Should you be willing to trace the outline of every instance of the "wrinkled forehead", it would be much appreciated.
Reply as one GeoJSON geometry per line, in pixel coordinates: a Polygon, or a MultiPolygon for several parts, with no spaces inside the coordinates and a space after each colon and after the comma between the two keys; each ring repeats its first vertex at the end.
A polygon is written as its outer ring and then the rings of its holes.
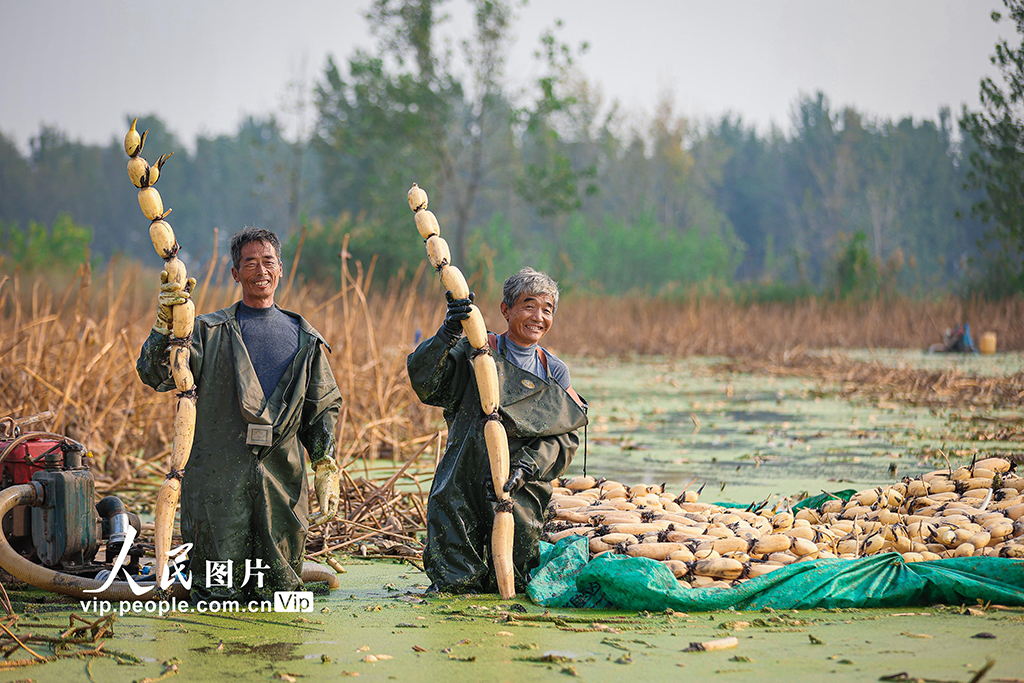
{"type": "Polygon", "coordinates": [[[513,307],[529,305],[544,307],[554,309],[554,301],[552,295],[545,293],[533,293],[527,292],[520,295],[513,307]]]}
{"type": "Polygon", "coordinates": [[[253,260],[257,259],[261,260],[265,260],[270,257],[277,261],[276,249],[268,242],[260,240],[254,240],[243,245],[241,249],[241,261],[253,260]]]}

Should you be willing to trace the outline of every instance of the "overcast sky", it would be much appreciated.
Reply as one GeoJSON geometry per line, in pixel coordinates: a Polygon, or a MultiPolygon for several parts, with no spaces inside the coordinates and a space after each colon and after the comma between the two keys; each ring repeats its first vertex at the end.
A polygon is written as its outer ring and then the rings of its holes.
{"type": "MultiPolygon", "coordinates": [[[[617,99],[626,110],[639,116],[652,111],[660,95],[672,93],[678,113],[704,120],[732,111],[765,131],[773,122],[786,130],[793,102],[799,94],[823,90],[835,106],[852,105],[873,117],[935,119],[941,105],[977,107],[980,77],[993,73],[989,60],[997,36],[1013,37],[1012,25],[992,23],[989,12],[1002,7],[1000,0],[533,0],[520,12],[509,57],[509,82],[524,87],[541,72],[531,59],[540,33],[560,17],[565,23],[560,35],[571,44],[588,41],[591,49],[578,63],[587,79],[599,86],[606,100],[617,99]]],[[[233,134],[244,115],[281,114],[290,80],[311,83],[320,77],[328,53],[343,63],[356,47],[374,47],[363,16],[370,0],[221,2],[214,0],[0,0],[0,129],[25,151],[42,124],[54,125],[76,140],[98,144],[123,137],[125,116],[155,112],[187,144],[198,134],[233,134]]],[[[453,31],[468,30],[471,17],[463,0],[449,1],[453,31]]]]}

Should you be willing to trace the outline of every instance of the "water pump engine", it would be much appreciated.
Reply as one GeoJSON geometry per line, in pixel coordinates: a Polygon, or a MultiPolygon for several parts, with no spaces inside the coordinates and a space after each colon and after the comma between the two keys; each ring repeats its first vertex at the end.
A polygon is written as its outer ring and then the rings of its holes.
{"type": "MultiPolygon", "coordinates": [[[[21,505],[12,509],[2,520],[2,531],[11,545],[20,555],[46,567],[75,575],[92,576],[109,566],[94,562],[102,540],[107,540],[106,560],[111,561],[124,542],[126,525],[131,524],[141,531],[139,516],[127,512],[119,499],[109,496],[96,504],[95,480],[85,461],[86,451],[82,444],[63,436],[46,432],[27,432],[22,434],[12,418],[3,418],[0,422],[0,490],[16,485],[30,484],[36,487],[41,504],[35,507],[21,505]]],[[[137,569],[142,550],[133,548],[128,555],[133,559],[127,570],[137,569]]]]}

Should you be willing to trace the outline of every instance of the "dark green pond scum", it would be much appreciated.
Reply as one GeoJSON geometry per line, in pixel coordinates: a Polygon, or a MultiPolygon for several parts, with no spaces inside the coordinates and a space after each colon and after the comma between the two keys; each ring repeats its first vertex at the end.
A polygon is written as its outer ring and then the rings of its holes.
{"type": "MultiPolygon", "coordinates": [[[[425,596],[427,578],[411,564],[338,557],[346,568],[341,589],[315,599],[313,612],[127,614],[98,626],[111,630],[92,633],[78,621],[80,642],[67,650],[93,652],[17,668],[0,667],[0,681],[212,681],[335,680],[352,676],[366,681],[529,681],[577,679],[620,683],[627,676],[650,680],[883,680],[969,681],[991,661],[995,662],[980,680],[1024,680],[1024,609],[992,605],[914,606],[903,609],[734,612],[686,614],[557,609],[548,611],[520,595],[508,602],[495,595],[425,596]],[[737,636],[737,647],[714,652],[684,652],[691,643],[737,636]]],[[[954,463],[969,461],[972,452],[1019,452],[1022,444],[970,441],[974,414],[839,400],[816,380],[718,372],[715,359],[595,362],[571,360],[574,386],[591,402],[587,473],[631,483],[667,483],[669,492],[707,483],[702,500],[738,502],[824,490],[869,487],[916,473],[944,465],[939,449],[954,463]]],[[[5,584],[19,618],[3,622],[41,656],[52,657],[54,648],[37,637],[66,634],[72,614],[94,623],[102,615],[56,597],[5,584]]],[[[1020,370],[1021,356],[970,359],[990,374],[1020,370]]],[[[893,362],[954,362],[950,359],[893,354],[893,362]]],[[[7,661],[32,661],[33,655],[15,646],[7,661]]],[[[582,451],[570,472],[583,470],[582,451]]]]}

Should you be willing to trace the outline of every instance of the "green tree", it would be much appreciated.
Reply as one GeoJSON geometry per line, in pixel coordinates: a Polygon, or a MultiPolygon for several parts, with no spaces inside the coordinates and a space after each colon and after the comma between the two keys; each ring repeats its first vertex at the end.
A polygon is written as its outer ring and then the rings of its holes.
{"type": "Polygon", "coordinates": [[[966,210],[973,200],[963,187],[965,169],[962,148],[970,143],[969,138],[958,145],[953,137],[951,116],[948,108],[941,108],[937,121],[926,120],[918,122],[905,118],[895,124],[885,123],[875,137],[881,139],[883,148],[891,154],[889,163],[882,165],[881,180],[887,184],[880,195],[894,210],[885,214],[887,220],[881,223],[889,231],[882,236],[885,249],[875,252],[876,258],[888,261],[899,248],[907,255],[907,266],[899,277],[904,288],[918,286],[930,291],[948,290],[962,283],[967,275],[963,267],[966,261],[977,252],[975,244],[982,231],[981,221],[975,218],[956,219],[957,212],[966,210]],[[891,176],[894,169],[899,178],[891,176]]]}
{"type": "Polygon", "coordinates": [[[535,56],[545,64],[545,72],[535,81],[539,97],[533,105],[518,112],[520,123],[524,126],[523,143],[523,162],[516,178],[516,187],[520,196],[533,207],[542,219],[556,219],[582,208],[583,196],[596,195],[597,187],[593,180],[597,174],[596,163],[580,154],[578,147],[585,146],[589,139],[589,127],[593,112],[588,110],[585,84],[572,82],[575,59],[589,48],[585,42],[576,50],[557,38],[555,30],[561,28],[562,22],[556,21],[555,28],[543,32],[535,56]]]}
{"type": "Polygon", "coordinates": [[[89,246],[92,240],[92,230],[88,227],[76,224],[68,214],[62,213],[57,216],[50,230],[44,224],[34,221],[29,221],[26,229],[19,228],[16,224],[0,225],[0,254],[9,255],[12,263],[28,272],[46,269],[61,270],[72,273],[81,264],[87,261],[89,256],[89,246]]]}
{"type": "MultiPolygon", "coordinates": [[[[358,224],[372,217],[372,223],[392,226],[408,224],[409,218],[403,207],[404,192],[413,181],[425,187],[438,210],[456,262],[464,262],[466,234],[487,175],[504,166],[492,152],[492,138],[504,135],[510,143],[510,110],[501,90],[504,45],[507,40],[512,7],[506,2],[476,0],[474,38],[461,44],[467,72],[455,74],[450,51],[438,51],[435,31],[446,18],[439,12],[444,0],[375,0],[367,18],[378,43],[376,54],[358,50],[349,60],[346,76],[331,57],[315,96],[320,115],[318,146],[321,155],[327,210],[336,214],[349,211],[358,224]]],[[[414,240],[392,240],[382,259],[390,270],[423,257],[414,240]]],[[[354,254],[369,245],[352,243],[354,254]]]]}
{"type": "Polygon", "coordinates": [[[802,96],[795,107],[793,117],[794,136],[787,146],[786,165],[789,212],[794,224],[788,246],[807,253],[811,280],[822,284],[825,279],[830,255],[843,240],[843,236],[864,228],[863,217],[856,205],[862,191],[863,169],[858,149],[865,141],[863,116],[850,107],[835,111],[822,91],[812,97],[802,96]]]}
{"type": "MultiPolygon", "coordinates": [[[[336,215],[351,214],[353,225],[386,226],[391,236],[376,241],[384,247],[377,267],[390,274],[423,258],[422,248],[412,239],[394,239],[395,231],[410,224],[403,193],[415,181],[427,190],[455,262],[466,265],[481,243],[473,234],[486,229],[490,216],[504,215],[518,238],[529,242],[539,233],[550,238],[557,222],[579,206],[578,170],[569,153],[570,144],[556,132],[556,118],[564,112],[568,99],[561,87],[575,52],[557,40],[551,31],[545,33],[536,57],[547,67],[532,90],[511,84],[505,73],[505,55],[511,35],[516,0],[473,0],[473,34],[454,45],[439,42],[438,31],[446,18],[441,11],[445,0],[375,0],[367,17],[378,44],[374,51],[355,51],[344,70],[331,57],[315,96],[320,115],[316,147],[323,165],[325,210],[336,215]]],[[[369,243],[352,235],[351,252],[364,260],[369,257],[369,243]]],[[[371,229],[360,233],[370,238],[371,229]]]]}
{"type": "Polygon", "coordinates": [[[850,239],[840,235],[840,246],[834,259],[831,276],[832,294],[839,299],[867,299],[876,293],[878,284],[878,270],[876,261],[871,255],[865,231],[859,230],[850,239]]]}
{"type": "Polygon", "coordinates": [[[12,140],[0,133],[0,220],[21,222],[29,220],[33,216],[32,207],[32,192],[31,171],[28,161],[23,158],[12,140]]]}
{"type": "Polygon", "coordinates": [[[785,200],[785,176],[778,172],[782,164],[785,141],[775,132],[764,138],[759,137],[754,128],[745,126],[739,116],[725,115],[694,144],[695,154],[703,155],[702,148],[709,147],[716,151],[712,153],[721,157],[721,173],[712,183],[716,204],[728,219],[746,249],[737,273],[738,278],[770,280],[778,276],[774,252],[776,243],[789,243],[787,214],[785,200]]]}
{"type": "MultiPolygon", "coordinates": [[[[997,68],[1003,81],[1002,86],[987,76],[980,83],[981,110],[969,111],[965,106],[960,121],[961,128],[975,140],[978,149],[970,155],[971,169],[967,177],[969,187],[984,189],[984,197],[972,207],[972,212],[989,226],[986,236],[994,247],[988,269],[996,293],[1024,292],[1024,46],[1018,39],[1024,34],[1024,0],[1004,0],[1009,20],[1015,28],[1018,40],[1011,44],[1007,39],[999,39],[990,60],[997,68]]],[[[991,12],[992,21],[999,22],[1004,18],[1000,12],[991,12]]]]}
{"type": "Polygon", "coordinates": [[[651,212],[627,223],[610,215],[598,223],[578,213],[572,215],[566,234],[574,248],[566,256],[571,269],[560,279],[568,285],[600,293],[617,294],[632,291],[650,294],[678,291],[695,284],[727,282],[742,256],[727,239],[716,233],[707,234],[696,228],[683,229],[664,226],[651,212]]]}

